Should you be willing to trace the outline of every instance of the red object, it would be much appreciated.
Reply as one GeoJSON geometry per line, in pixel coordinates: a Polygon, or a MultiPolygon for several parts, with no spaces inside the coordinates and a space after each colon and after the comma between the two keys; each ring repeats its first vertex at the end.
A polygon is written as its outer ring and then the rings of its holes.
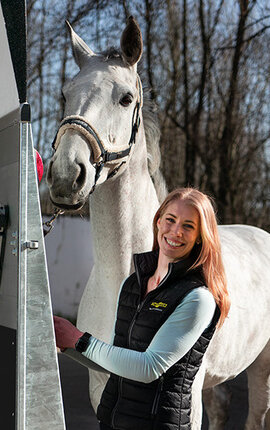
{"type": "Polygon", "coordinates": [[[36,154],[36,163],[38,178],[39,182],[41,181],[43,174],[44,169],[42,159],[40,155],[37,150],[35,150],[36,154]]]}

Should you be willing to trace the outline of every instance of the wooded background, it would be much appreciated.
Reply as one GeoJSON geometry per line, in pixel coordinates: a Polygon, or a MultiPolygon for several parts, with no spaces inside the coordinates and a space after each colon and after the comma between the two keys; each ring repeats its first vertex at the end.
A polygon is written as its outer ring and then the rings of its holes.
{"type": "Polygon", "coordinates": [[[217,206],[219,222],[224,224],[233,223],[252,224],[270,231],[270,177],[269,173],[270,153],[270,8],[268,0],[125,0],[120,1],[100,0],[27,0],[28,26],[28,99],[32,107],[34,142],[45,163],[52,155],[51,144],[58,125],[63,116],[64,101],[61,95],[61,89],[66,79],[74,75],[78,70],[72,58],[71,46],[65,20],[69,21],[77,32],[94,51],[101,51],[109,46],[119,46],[120,36],[129,15],[134,15],[143,31],[144,53],[140,63],[140,72],[144,88],[148,88],[148,95],[154,103],[161,133],[160,144],[162,159],[162,168],[169,190],[179,186],[193,185],[213,196],[217,206]]]}

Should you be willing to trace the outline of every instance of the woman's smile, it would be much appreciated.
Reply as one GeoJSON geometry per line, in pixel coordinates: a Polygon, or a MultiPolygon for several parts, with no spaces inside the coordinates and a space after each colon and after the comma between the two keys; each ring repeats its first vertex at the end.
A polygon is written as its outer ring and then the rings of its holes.
{"type": "Polygon", "coordinates": [[[185,245],[182,243],[180,243],[166,237],[164,237],[164,238],[169,245],[173,247],[179,247],[185,245]]]}

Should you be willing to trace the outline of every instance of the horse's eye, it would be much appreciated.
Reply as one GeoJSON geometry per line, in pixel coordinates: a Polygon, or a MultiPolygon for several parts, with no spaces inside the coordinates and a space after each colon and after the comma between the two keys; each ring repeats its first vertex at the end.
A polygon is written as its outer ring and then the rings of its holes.
{"type": "Polygon", "coordinates": [[[127,94],[121,98],[120,103],[121,105],[125,107],[129,106],[132,102],[132,96],[131,94],[127,94]]]}

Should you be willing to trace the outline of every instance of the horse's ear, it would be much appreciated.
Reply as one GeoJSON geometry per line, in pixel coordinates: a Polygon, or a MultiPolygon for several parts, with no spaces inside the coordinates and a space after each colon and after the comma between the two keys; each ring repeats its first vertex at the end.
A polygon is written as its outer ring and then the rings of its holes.
{"type": "Polygon", "coordinates": [[[143,45],[141,32],[139,26],[133,16],[129,16],[127,25],[122,34],[120,43],[121,47],[122,54],[124,58],[128,65],[132,66],[140,60],[143,50],[143,45]]]}
{"type": "Polygon", "coordinates": [[[71,39],[73,56],[80,69],[87,58],[88,59],[95,54],[87,45],[76,33],[68,21],[66,21],[67,26],[69,30],[71,39]]]}

